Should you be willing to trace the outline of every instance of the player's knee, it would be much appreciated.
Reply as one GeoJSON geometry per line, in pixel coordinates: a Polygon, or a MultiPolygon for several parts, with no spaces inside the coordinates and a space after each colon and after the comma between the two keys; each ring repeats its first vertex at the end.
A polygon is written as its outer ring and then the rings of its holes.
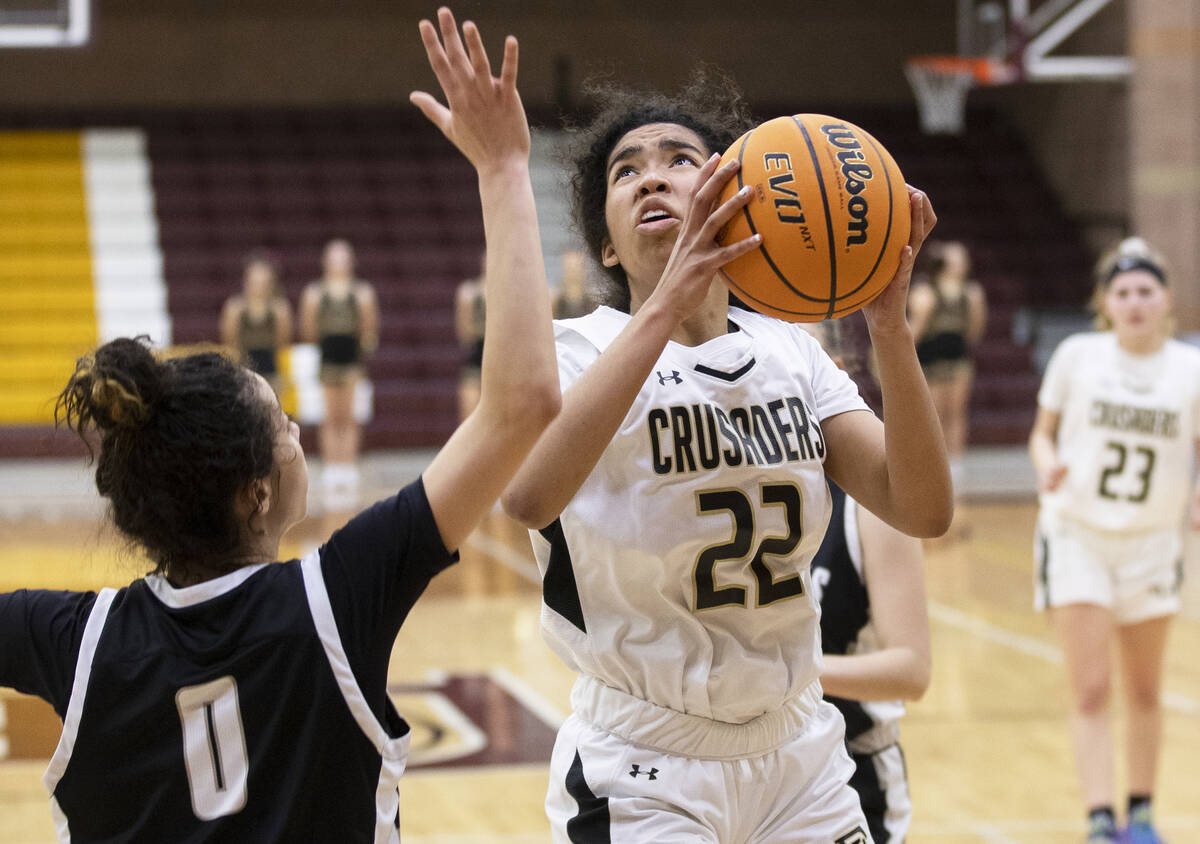
{"type": "Polygon", "coordinates": [[[1108,711],[1111,695],[1111,688],[1108,677],[1106,676],[1082,684],[1077,687],[1075,705],[1078,712],[1084,716],[1101,715],[1108,711]]]}

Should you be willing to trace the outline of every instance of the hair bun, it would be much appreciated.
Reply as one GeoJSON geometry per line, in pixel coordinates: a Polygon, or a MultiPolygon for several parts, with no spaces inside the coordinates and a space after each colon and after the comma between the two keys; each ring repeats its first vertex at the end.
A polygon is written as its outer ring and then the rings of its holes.
{"type": "Polygon", "coordinates": [[[98,419],[106,417],[112,421],[114,427],[140,428],[149,416],[146,404],[135,391],[131,392],[117,377],[112,376],[104,377],[93,374],[91,380],[90,399],[98,419]]]}
{"type": "Polygon", "coordinates": [[[105,433],[119,429],[136,430],[144,426],[150,418],[153,407],[162,392],[164,367],[152,354],[146,336],[134,339],[120,338],[101,346],[92,354],[79,360],[74,373],[59,400],[58,413],[65,415],[70,425],[80,431],[90,423],[105,433]]]}

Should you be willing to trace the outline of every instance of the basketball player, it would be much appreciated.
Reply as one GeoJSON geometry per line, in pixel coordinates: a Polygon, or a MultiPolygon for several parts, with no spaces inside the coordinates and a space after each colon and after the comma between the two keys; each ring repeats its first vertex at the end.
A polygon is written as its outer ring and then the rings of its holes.
{"type": "Polygon", "coordinates": [[[278,395],[281,386],[278,368],[278,352],[291,342],[292,324],[292,313],[286,298],[279,291],[276,264],[265,252],[253,252],[247,258],[244,265],[242,291],[225,302],[221,315],[220,324],[222,343],[238,352],[240,360],[266,378],[278,395]]]}
{"type": "Polygon", "coordinates": [[[0,684],[44,697],[64,719],[63,735],[45,776],[61,842],[398,842],[398,778],[405,767],[409,730],[388,699],[386,675],[395,634],[430,578],[455,560],[455,550],[492,504],[558,407],[550,308],[528,166],[530,137],[515,83],[518,45],[509,37],[499,80],[493,79],[477,29],[467,22],[464,47],[449,11],[441,9],[440,40],[432,24],[422,21],[421,36],[450,108],[419,91],[410,98],[476,166],[489,243],[487,280],[491,294],[481,402],[416,482],[361,513],[305,559],[276,563],[281,534],[305,514],[306,466],[295,423],[287,421],[265,379],[213,353],[160,361],[136,340],[113,340],[79,363],[58,407],[80,433],[95,426],[101,439],[96,479],[120,530],[145,549],[157,570],[125,588],[92,593],[29,591],[0,595],[0,684]],[[519,356],[522,367],[505,365],[509,355],[519,356]]]}
{"type": "Polygon", "coordinates": [[[504,494],[507,511],[532,529],[543,580],[543,632],[553,649],[580,675],[572,694],[573,713],[560,731],[553,754],[547,806],[555,841],[869,842],[858,798],[847,783],[853,767],[844,749],[842,718],[821,698],[818,612],[808,568],[830,517],[825,471],[869,508],[912,534],[938,535],[951,519],[952,499],[944,446],[903,311],[913,256],[936,218],[926,196],[910,189],[913,234],[893,282],[866,312],[882,364],[886,426],[867,410],[852,382],[801,328],[730,307],[716,269],[759,244],[756,236],[722,248],[714,237],[747,200],[748,190],[721,204],[716,198],[738,165],[719,167],[717,154],[743,131],[737,99],[725,87],[702,82],[678,98],[610,91],[606,106],[581,138],[574,176],[576,216],[591,253],[609,274],[612,305],[556,325],[563,409],[504,494]]]}
{"type": "MultiPolygon", "coordinates": [[[[904,757],[900,747],[898,719],[904,713],[903,700],[919,700],[930,684],[931,651],[924,583],[922,547],[920,541],[900,533],[863,508],[831,482],[832,513],[825,537],[812,563],[813,589],[821,608],[821,640],[824,659],[821,681],[826,697],[844,716],[848,749],[856,766],[850,782],[858,795],[875,844],[899,844],[905,840],[912,813],[904,757]]],[[[839,323],[828,321],[806,326],[838,364],[842,365],[839,323]]]]}
{"type": "Polygon", "coordinates": [[[956,492],[961,492],[963,480],[962,462],[967,439],[968,407],[974,371],[971,349],[982,339],[986,326],[986,300],[982,285],[970,279],[970,257],[964,244],[955,240],[929,244],[932,256],[929,278],[913,282],[909,304],[909,314],[913,332],[917,340],[917,352],[943,428],[956,492]]]}
{"type": "Polygon", "coordinates": [[[305,342],[318,343],[320,351],[319,377],[324,401],[324,413],[319,430],[319,444],[323,465],[322,480],[327,505],[336,510],[356,506],[359,476],[357,464],[361,431],[354,412],[354,400],[357,387],[364,374],[365,363],[378,346],[378,301],[371,284],[355,277],[355,258],[352,246],[345,239],[333,239],[325,246],[322,259],[323,276],[306,287],[300,301],[301,334],[305,342]]]}
{"type": "Polygon", "coordinates": [[[1191,490],[1195,454],[1200,447],[1200,351],[1170,338],[1172,298],[1163,261],[1141,238],[1128,238],[1099,259],[1094,299],[1098,331],[1069,337],[1052,353],[1038,398],[1038,412],[1030,438],[1030,451],[1038,477],[1041,505],[1035,542],[1036,605],[1047,609],[1064,647],[1072,696],[1072,728],[1076,760],[1089,818],[1089,842],[1124,841],[1145,844],[1159,842],[1150,818],[1160,739],[1163,660],[1170,621],[1180,608],[1183,522],[1189,516],[1193,530],[1200,526],[1200,490],[1191,490]],[[1113,755],[1109,715],[1111,650],[1115,641],[1120,658],[1127,709],[1128,821],[1123,838],[1117,838],[1114,814],[1113,755]]]}
{"type": "Polygon", "coordinates": [[[456,336],[463,356],[460,364],[458,388],[459,419],[465,419],[473,410],[479,400],[480,372],[483,357],[486,309],[484,275],[486,268],[486,254],[480,264],[480,276],[462,281],[456,289],[454,311],[456,336]]]}

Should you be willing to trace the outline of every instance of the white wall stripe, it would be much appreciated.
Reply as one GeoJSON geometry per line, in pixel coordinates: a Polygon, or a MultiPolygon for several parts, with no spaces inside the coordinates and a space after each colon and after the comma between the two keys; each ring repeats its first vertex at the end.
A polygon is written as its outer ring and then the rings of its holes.
{"type": "Polygon", "coordinates": [[[83,132],[82,153],[99,338],[102,343],[118,336],[148,334],[157,345],[169,345],[172,339],[151,179],[144,134],[138,129],[96,129],[83,132]]]}

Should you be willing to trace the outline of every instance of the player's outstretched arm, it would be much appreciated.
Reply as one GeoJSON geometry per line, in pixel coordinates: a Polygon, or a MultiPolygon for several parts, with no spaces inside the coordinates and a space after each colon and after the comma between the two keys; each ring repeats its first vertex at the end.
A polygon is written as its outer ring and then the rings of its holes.
{"type": "Polygon", "coordinates": [[[432,68],[447,100],[444,106],[428,93],[413,92],[410,99],[463,153],[478,173],[487,249],[485,279],[487,303],[485,330],[488,342],[483,356],[480,403],[437,455],[423,475],[426,492],[443,539],[448,549],[457,549],[482,516],[486,514],[560,406],[550,307],[529,168],[530,138],[526,117],[516,88],[518,45],[511,35],[506,40],[500,77],[494,77],[477,28],[465,21],[461,35],[448,8],[438,10],[438,28],[427,20],[420,23],[420,33],[432,68]]]}
{"type": "Polygon", "coordinates": [[[541,529],[556,519],[589,475],[616,432],[674,330],[703,303],[719,267],[759,245],[758,235],[723,247],[716,242],[717,233],[750,198],[747,190],[722,203],[718,202],[721,190],[737,169],[736,160],[718,168],[719,156],[713,155],[703,166],[671,257],[656,288],[620,334],[564,394],[562,413],[550,426],[502,497],[507,514],[527,527],[541,529]]]}
{"type": "Polygon", "coordinates": [[[924,580],[922,547],[920,541],[897,531],[863,508],[858,507],[858,531],[862,549],[864,574],[873,624],[881,640],[880,650],[858,655],[825,655],[821,681],[826,694],[858,701],[902,699],[913,700],[921,698],[928,687],[931,673],[931,648],[924,580]]]}
{"type": "Polygon", "coordinates": [[[935,408],[917,358],[913,335],[905,314],[914,257],[937,220],[930,201],[921,191],[908,187],[912,220],[910,243],[904,248],[897,272],[882,294],[863,309],[877,360],[883,405],[883,423],[866,411],[842,413],[822,422],[829,447],[825,470],[853,498],[894,527],[910,536],[927,537],[942,535],[950,525],[953,514],[953,494],[944,439],[935,408]]]}

